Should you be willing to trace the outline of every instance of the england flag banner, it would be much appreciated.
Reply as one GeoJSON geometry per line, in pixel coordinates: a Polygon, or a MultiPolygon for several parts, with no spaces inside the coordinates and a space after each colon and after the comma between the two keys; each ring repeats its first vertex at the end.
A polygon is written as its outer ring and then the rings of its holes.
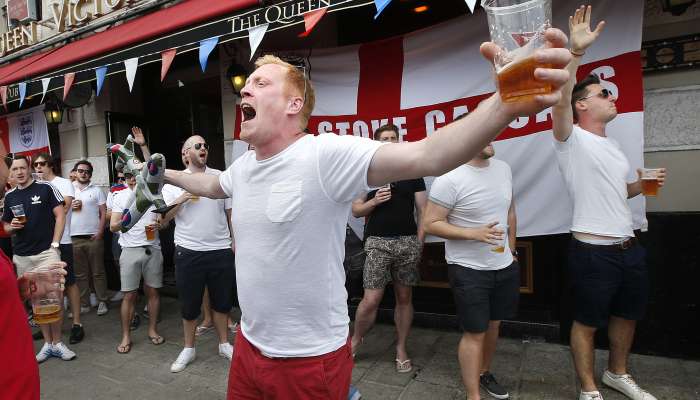
{"type": "MultiPolygon", "coordinates": [[[[334,49],[315,50],[309,61],[311,79],[316,91],[316,106],[309,124],[309,131],[318,134],[355,135],[369,138],[380,125],[391,123],[400,128],[400,141],[417,141],[429,136],[461,114],[469,112],[495,91],[493,67],[479,54],[479,45],[489,39],[487,20],[482,8],[473,15],[466,15],[430,28],[391,39],[334,49]]],[[[602,79],[601,84],[617,98],[618,116],[608,125],[607,134],[619,142],[631,165],[628,182],[637,180],[636,169],[643,167],[643,88],[640,56],[643,4],[641,0],[625,1],[597,1],[593,10],[592,25],[603,19],[608,23],[597,41],[587,50],[578,73],[578,79],[593,73],[602,79]]],[[[568,232],[572,222],[572,203],[557,165],[553,144],[551,108],[536,115],[516,119],[495,141],[496,157],[508,163],[512,169],[519,237],[563,233],[568,232]]],[[[579,7],[580,2],[558,0],[553,9],[553,25],[568,33],[568,17],[579,7]]],[[[645,202],[641,195],[629,202],[633,212],[635,228],[646,229],[645,202]]],[[[358,221],[350,221],[356,232],[361,232],[358,221]]],[[[233,137],[238,138],[240,127],[238,123],[233,137]]]]}
{"type": "Polygon", "coordinates": [[[49,152],[49,146],[48,129],[43,110],[43,106],[39,106],[22,111],[10,114],[0,119],[0,137],[3,141],[7,150],[12,153],[31,156],[43,152],[49,152]]]}

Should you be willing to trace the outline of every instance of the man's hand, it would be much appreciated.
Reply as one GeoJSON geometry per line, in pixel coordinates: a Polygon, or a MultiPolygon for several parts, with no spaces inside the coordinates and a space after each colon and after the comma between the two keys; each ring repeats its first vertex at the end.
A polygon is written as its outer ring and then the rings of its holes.
{"type": "Polygon", "coordinates": [[[145,138],[141,129],[141,128],[134,126],[131,130],[132,133],[134,138],[134,143],[135,143],[140,146],[142,146],[146,145],[146,143],[145,138]]]}
{"type": "MultiPolygon", "coordinates": [[[[558,103],[561,97],[561,87],[569,81],[569,72],[564,69],[571,60],[571,53],[563,47],[567,44],[567,36],[559,29],[551,28],[546,30],[544,35],[546,43],[544,48],[539,49],[534,52],[534,58],[537,64],[549,64],[552,68],[535,68],[534,75],[536,80],[550,84],[553,88],[550,94],[536,95],[533,100],[503,104],[501,106],[504,112],[513,117],[534,115],[543,110],[558,103]]],[[[481,45],[480,51],[486,59],[492,62],[501,49],[494,43],[488,42],[481,45]]]]}
{"type": "Polygon", "coordinates": [[[495,227],[499,222],[493,222],[488,224],[481,227],[475,228],[471,228],[472,233],[470,235],[473,241],[475,240],[494,245],[498,245],[503,239],[505,232],[502,230],[495,227]]]}
{"type": "Polygon", "coordinates": [[[95,234],[91,236],[90,240],[94,241],[97,240],[101,240],[103,237],[103,231],[101,230],[95,234]]]}
{"type": "MultiPolygon", "coordinates": [[[[666,168],[659,168],[656,177],[659,187],[663,187],[665,184],[666,172],[666,168]]],[[[637,169],[638,178],[638,182],[641,184],[643,169],[637,169]]]]}
{"type": "Polygon", "coordinates": [[[569,16],[569,26],[570,40],[571,44],[570,48],[574,53],[582,54],[598,37],[602,31],[605,25],[604,21],[599,22],[595,30],[591,32],[590,23],[592,6],[586,6],[581,6],[575,11],[574,16],[569,16]]]}
{"type": "Polygon", "coordinates": [[[381,187],[383,188],[378,189],[373,199],[372,200],[374,204],[374,206],[384,203],[390,200],[391,198],[391,189],[386,187],[381,187]]]}
{"type": "Polygon", "coordinates": [[[13,231],[20,230],[24,228],[24,223],[21,223],[18,218],[13,218],[11,221],[10,226],[12,230],[13,231]]]}
{"type": "Polygon", "coordinates": [[[74,211],[79,210],[81,209],[82,205],[82,201],[77,199],[73,199],[71,205],[71,206],[74,211]]]}
{"type": "Polygon", "coordinates": [[[188,201],[193,199],[193,198],[197,197],[188,192],[184,191],[176,200],[175,203],[178,204],[183,204],[188,201]]]}
{"type": "Polygon", "coordinates": [[[66,280],[64,277],[67,273],[65,269],[67,263],[59,261],[38,268],[22,275],[18,279],[18,284],[20,295],[23,300],[31,298],[32,294],[41,296],[51,290],[56,290],[55,284],[59,285],[62,291],[66,280]],[[59,274],[61,277],[56,284],[53,274],[59,274]],[[37,280],[37,276],[44,279],[37,280]],[[31,284],[33,281],[34,285],[31,284]]]}

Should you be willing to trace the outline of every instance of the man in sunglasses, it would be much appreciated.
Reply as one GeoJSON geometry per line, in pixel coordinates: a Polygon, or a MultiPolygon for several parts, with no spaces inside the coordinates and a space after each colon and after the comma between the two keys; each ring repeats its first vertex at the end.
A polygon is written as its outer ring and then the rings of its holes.
{"type": "Polygon", "coordinates": [[[66,269],[68,273],[66,276],[66,293],[68,297],[71,309],[71,313],[68,314],[68,318],[72,318],[72,326],[69,341],[70,344],[75,344],[82,341],[85,334],[81,321],[80,314],[89,312],[90,308],[89,305],[83,306],[80,305],[80,292],[77,285],[74,270],[74,266],[72,242],[70,230],[71,226],[72,212],[71,206],[74,195],[74,188],[70,180],[57,176],[54,171],[55,162],[52,156],[46,153],[40,153],[35,158],[33,163],[34,171],[38,174],[39,178],[50,183],[60,192],[64,199],[64,209],[66,217],[64,231],[60,241],[60,250],[61,260],[67,264],[66,269]]]}
{"type": "Polygon", "coordinates": [[[93,168],[91,162],[82,159],[75,164],[76,181],[73,183],[75,191],[75,198],[71,206],[73,211],[71,222],[71,237],[72,235],[76,279],[80,290],[81,306],[90,306],[90,276],[92,278],[98,302],[97,311],[98,317],[108,312],[107,304],[108,300],[107,286],[104,263],[104,244],[103,239],[106,209],[106,199],[103,190],[91,182],[93,168]]]}
{"type": "MultiPolygon", "coordinates": [[[[195,338],[197,323],[206,289],[208,289],[209,304],[212,310],[213,324],[218,335],[218,354],[230,360],[234,350],[228,339],[228,316],[234,301],[235,278],[234,259],[232,248],[232,237],[229,225],[231,206],[231,199],[213,199],[195,196],[175,186],[165,185],[163,189],[163,198],[168,205],[176,205],[166,215],[163,221],[164,225],[174,218],[176,223],[174,233],[176,278],[184,331],[184,348],[171,366],[171,372],[180,372],[195,359],[195,338]]],[[[184,173],[200,173],[219,177],[221,171],[207,167],[208,153],[209,146],[201,136],[195,135],[188,138],[182,149],[183,158],[187,166],[184,173]]]]}
{"type": "MultiPolygon", "coordinates": [[[[607,136],[606,127],[617,115],[614,96],[602,86],[598,77],[591,75],[576,83],[576,71],[587,48],[595,41],[602,30],[604,22],[599,23],[595,30],[590,29],[591,7],[581,6],[570,19],[571,52],[574,57],[568,66],[571,78],[562,91],[562,99],[553,108],[553,128],[557,160],[573,202],[572,239],[569,252],[569,274],[574,295],[575,309],[570,341],[576,371],[581,383],[580,400],[603,400],[594,380],[594,335],[597,329],[607,327],[610,346],[608,366],[602,377],[603,383],[634,400],[655,400],[654,396],[639,387],[628,373],[628,356],[633,341],[636,321],[643,318],[648,298],[649,282],[644,249],[637,243],[633,229],[632,213],[626,200],[642,193],[640,179],[635,179],[628,160],[615,140],[607,136]]],[[[663,175],[659,182],[663,186],[663,175]]]]}

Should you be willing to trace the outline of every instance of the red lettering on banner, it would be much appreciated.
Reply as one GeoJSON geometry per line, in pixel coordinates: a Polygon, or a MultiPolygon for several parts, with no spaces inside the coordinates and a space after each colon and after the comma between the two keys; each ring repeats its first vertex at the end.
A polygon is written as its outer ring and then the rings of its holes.
{"type": "MultiPolygon", "coordinates": [[[[345,134],[368,137],[380,126],[390,122],[400,127],[401,141],[418,141],[431,134],[441,127],[453,121],[456,117],[477,107],[480,102],[492,94],[489,93],[442,103],[406,109],[400,108],[403,49],[401,40],[394,39],[375,43],[364,44],[360,47],[359,54],[361,63],[356,115],[320,116],[312,116],[309,122],[309,132],[345,134]]],[[[618,113],[643,112],[643,101],[642,72],[640,66],[640,51],[635,51],[581,66],[576,75],[579,80],[591,73],[599,76],[602,85],[611,91],[618,99],[617,104],[618,113]]],[[[551,108],[533,116],[521,117],[514,121],[495,140],[504,140],[550,130],[552,125],[551,108]]],[[[240,109],[237,105],[236,112],[238,117],[234,137],[239,139],[240,127],[240,109]]]]}

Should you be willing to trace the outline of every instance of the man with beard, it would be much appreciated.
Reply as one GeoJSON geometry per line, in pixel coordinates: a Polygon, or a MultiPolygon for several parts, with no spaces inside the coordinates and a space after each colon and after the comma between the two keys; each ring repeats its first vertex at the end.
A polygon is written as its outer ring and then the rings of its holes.
{"type": "Polygon", "coordinates": [[[455,300],[460,328],[464,332],[457,349],[463,383],[470,400],[480,400],[480,386],[496,399],[505,399],[510,396],[489,371],[499,333],[500,321],[516,315],[519,297],[520,274],[515,252],[516,224],[515,206],[512,197],[512,176],[510,167],[505,162],[492,158],[496,152],[490,144],[467,163],[435,179],[431,188],[423,224],[426,232],[447,239],[445,243],[445,257],[448,264],[448,276],[455,300]]]}

